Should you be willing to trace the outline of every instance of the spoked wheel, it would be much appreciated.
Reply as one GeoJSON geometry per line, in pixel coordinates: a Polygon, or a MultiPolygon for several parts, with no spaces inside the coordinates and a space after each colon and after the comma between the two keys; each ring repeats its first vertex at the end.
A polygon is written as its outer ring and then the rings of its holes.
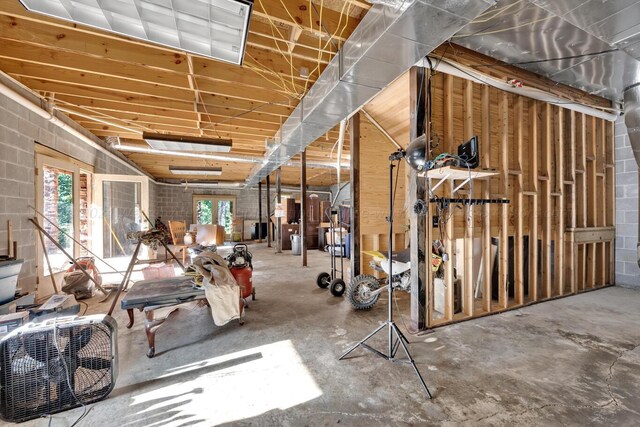
{"type": "Polygon", "coordinates": [[[330,291],[333,295],[337,297],[341,297],[344,293],[346,289],[346,285],[344,281],[339,278],[335,278],[331,283],[330,291]]]}
{"type": "Polygon", "coordinates": [[[348,290],[348,298],[353,307],[358,310],[367,310],[372,308],[378,300],[380,294],[370,295],[371,291],[377,290],[379,287],[379,282],[374,276],[368,275],[358,275],[350,282],[348,290]]]}
{"type": "Polygon", "coordinates": [[[317,276],[316,283],[318,287],[323,288],[323,289],[328,287],[331,283],[331,276],[330,274],[326,272],[322,272],[317,276]]]}

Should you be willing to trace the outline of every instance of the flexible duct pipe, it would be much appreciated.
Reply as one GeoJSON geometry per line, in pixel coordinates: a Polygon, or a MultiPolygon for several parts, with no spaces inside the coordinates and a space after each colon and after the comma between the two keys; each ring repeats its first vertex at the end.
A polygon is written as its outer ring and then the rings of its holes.
{"type": "MultiPolygon", "coordinates": [[[[583,113],[610,121],[617,121],[618,114],[606,112],[596,108],[590,107],[574,102],[569,102],[565,99],[535,88],[525,86],[521,87],[514,87],[510,84],[504,81],[482,74],[471,68],[451,62],[446,60],[438,61],[438,65],[435,71],[439,71],[481,84],[486,84],[507,92],[524,96],[575,111],[583,113]]],[[[427,68],[429,68],[429,63],[425,60],[421,60],[417,65],[427,68]]]]}
{"type": "Polygon", "coordinates": [[[4,82],[0,81],[0,93],[15,102],[26,108],[30,111],[45,119],[64,130],[73,136],[81,140],[93,148],[105,153],[106,155],[133,170],[139,174],[144,174],[142,171],[125,161],[86,135],[65,122],[43,108],[6,85],[4,82]]]}

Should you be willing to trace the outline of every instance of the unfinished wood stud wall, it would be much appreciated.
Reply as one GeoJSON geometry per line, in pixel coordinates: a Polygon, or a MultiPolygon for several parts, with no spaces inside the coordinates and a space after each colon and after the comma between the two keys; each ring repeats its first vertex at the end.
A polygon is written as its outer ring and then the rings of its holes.
{"type": "MultiPolygon", "coordinates": [[[[439,295],[432,282],[427,294],[427,325],[431,327],[480,316],[527,304],[613,284],[613,248],[615,207],[613,124],[602,119],[437,72],[432,79],[433,114],[431,137],[441,143],[431,152],[432,157],[444,152],[455,153],[458,145],[478,134],[480,142],[480,167],[496,170],[499,174],[489,180],[473,182],[473,198],[508,198],[509,204],[451,207],[448,219],[443,227],[434,227],[427,232],[427,240],[442,240],[451,260],[445,263],[443,296],[439,295]],[[442,314],[433,307],[444,305],[442,314]],[[437,304],[441,296],[444,304],[437,304]]],[[[450,197],[454,183],[446,182],[434,192],[439,197],[450,197]]],[[[456,197],[470,196],[470,190],[466,187],[456,193],[456,197]]],[[[429,216],[437,215],[436,204],[431,202],[429,216]]]]}

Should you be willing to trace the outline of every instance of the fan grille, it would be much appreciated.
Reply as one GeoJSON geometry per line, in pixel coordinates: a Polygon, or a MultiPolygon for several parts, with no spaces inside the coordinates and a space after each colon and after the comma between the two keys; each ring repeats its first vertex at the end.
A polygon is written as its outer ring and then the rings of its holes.
{"type": "Polygon", "coordinates": [[[65,410],[102,399],[108,395],[114,386],[117,372],[116,355],[116,323],[111,317],[101,315],[69,319],[59,319],[35,326],[28,325],[13,332],[0,341],[0,410],[3,420],[18,422],[65,410]]]}

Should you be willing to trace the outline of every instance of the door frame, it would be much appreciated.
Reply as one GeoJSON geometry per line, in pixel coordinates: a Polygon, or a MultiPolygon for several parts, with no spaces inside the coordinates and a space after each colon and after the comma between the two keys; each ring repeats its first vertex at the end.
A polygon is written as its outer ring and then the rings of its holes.
{"type": "MultiPolygon", "coordinates": [[[[38,211],[44,214],[44,165],[49,166],[67,171],[72,174],[73,192],[72,196],[73,202],[73,237],[76,241],[80,241],[80,173],[86,173],[93,176],[93,167],[87,164],[64,155],[56,151],[40,145],[36,143],[35,148],[36,177],[35,180],[35,206],[38,211]]],[[[40,297],[46,296],[54,293],[53,285],[49,273],[48,269],[45,269],[44,253],[40,242],[36,242],[36,275],[37,291],[40,297]],[[43,285],[48,287],[45,291],[42,287],[43,285]]],[[[74,242],[72,255],[74,258],[80,256],[80,248],[79,244],[74,242]]],[[[54,273],[54,278],[59,284],[63,272],[54,273]]],[[[37,218],[41,226],[44,226],[44,220],[37,218]]],[[[88,199],[89,207],[92,201],[88,199]]],[[[39,240],[39,236],[36,236],[36,240],[39,240]]]]}
{"type": "MultiPolygon", "coordinates": [[[[232,213],[234,221],[237,217],[237,199],[235,195],[211,195],[193,194],[192,197],[192,224],[197,224],[197,202],[204,200],[212,200],[212,209],[212,219],[215,219],[216,225],[217,223],[218,214],[217,209],[217,202],[222,200],[223,201],[232,201],[232,213]]],[[[225,230],[225,235],[227,234],[225,230]]]]}
{"type": "MultiPolygon", "coordinates": [[[[105,181],[128,182],[141,183],[141,209],[145,215],[149,215],[149,177],[138,175],[95,174],[93,174],[93,198],[92,211],[96,213],[92,215],[92,251],[104,258],[103,244],[104,226],[103,215],[104,211],[103,200],[103,185],[105,181]]],[[[143,219],[141,226],[141,230],[147,230],[153,226],[143,219]]]]}

